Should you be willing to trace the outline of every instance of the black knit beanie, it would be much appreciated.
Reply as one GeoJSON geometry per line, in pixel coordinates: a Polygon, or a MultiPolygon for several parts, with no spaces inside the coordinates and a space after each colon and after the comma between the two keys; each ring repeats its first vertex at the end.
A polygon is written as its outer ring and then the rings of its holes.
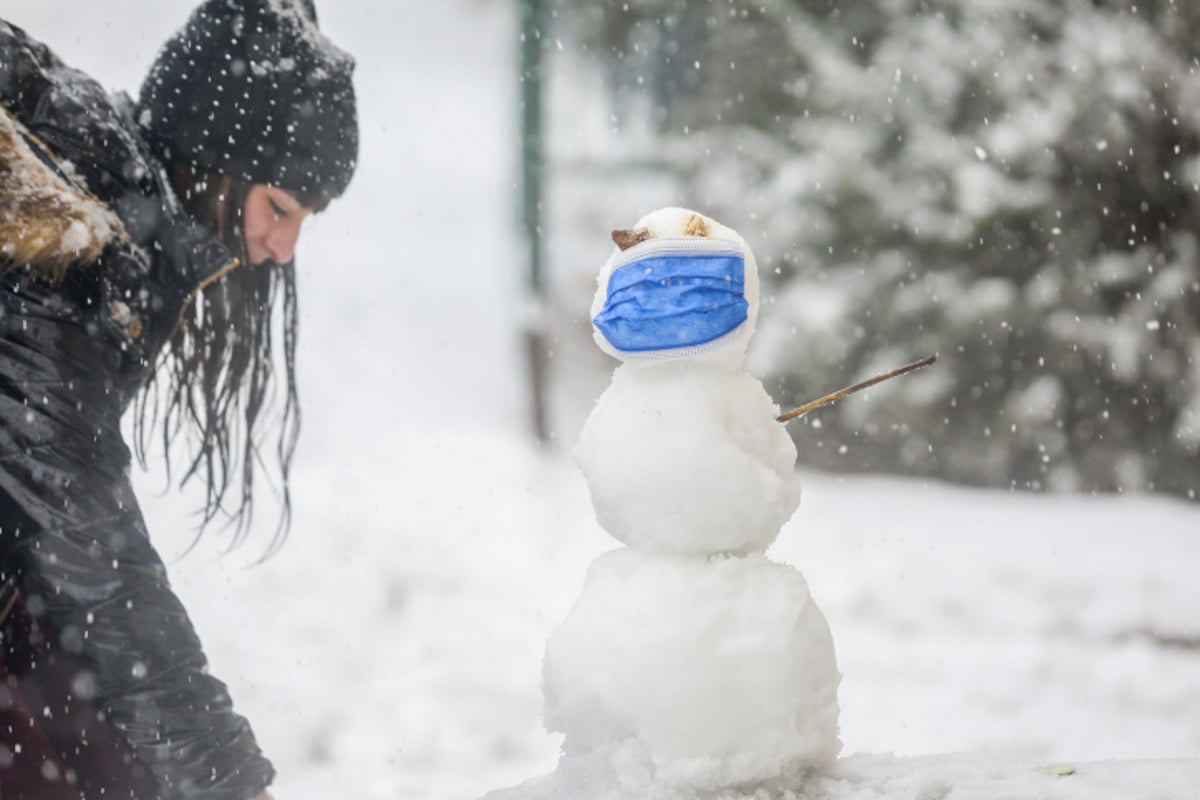
{"type": "Polygon", "coordinates": [[[164,45],[140,90],[138,122],[153,150],[165,162],[182,162],[249,182],[275,185],[314,199],[329,200],[341,195],[351,179],[357,159],[358,135],[352,57],[336,47],[319,31],[311,0],[207,0],[194,11],[186,25],[164,45]]]}

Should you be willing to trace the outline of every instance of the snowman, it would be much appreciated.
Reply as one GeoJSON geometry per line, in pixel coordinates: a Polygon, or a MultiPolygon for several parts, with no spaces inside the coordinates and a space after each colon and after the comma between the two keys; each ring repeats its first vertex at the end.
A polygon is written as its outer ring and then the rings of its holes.
{"type": "Polygon", "coordinates": [[[794,469],[796,450],[762,384],[743,370],[758,311],[758,270],[750,248],[736,232],[690,209],[665,208],[645,216],[630,230],[613,233],[618,246],[601,271],[592,313],[596,344],[622,362],[585,424],[576,451],[600,525],[624,545],[592,561],[581,596],[548,642],[544,663],[545,723],[564,736],[561,771],[588,762],[590,772],[618,784],[623,796],[650,796],[657,787],[696,796],[729,790],[785,789],[834,759],[839,751],[837,692],[840,678],[828,625],[797,569],[769,561],[764,554],[799,504],[800,488],[794,469]]]}

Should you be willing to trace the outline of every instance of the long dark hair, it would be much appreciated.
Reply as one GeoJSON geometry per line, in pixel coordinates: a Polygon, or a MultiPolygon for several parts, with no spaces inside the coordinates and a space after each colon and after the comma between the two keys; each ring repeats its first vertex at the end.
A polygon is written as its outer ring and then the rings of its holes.
{"type": "MultiPolygon", "coordinates": [[[[233,531],[231,548],[243,542],[252,521],[255,475],[260,468],[279,481],[274,487],[281,499],[280,519],[263,559],[275,552],[285,539],[291,524],[290,472],[300,425],[295,369],[298,316],[295,272],[291,264],[250,264],[241,216],[252,184],[177,163],[171,170],[171,180],[177,195],[194,220],[211,229],[231,250],[237,260],[217,280],[198,288],[158,358],[150,381],[138,400],[134,423],[137,455],[144,462],[152,431],[160,432],[171,480],[172,462],[180,457],[171,444],[185,427],[194,435],[178,485],[201,478],[206,492],[197,537],[217,519],[233,531]],[[269,414],[283,388],[282,414],[269,414]],[[275,369],[281,354],[284,371],[281,381],[275,369]]],[[[325,204],[300,196],[301,204],[320,208],[325,204]]]]}

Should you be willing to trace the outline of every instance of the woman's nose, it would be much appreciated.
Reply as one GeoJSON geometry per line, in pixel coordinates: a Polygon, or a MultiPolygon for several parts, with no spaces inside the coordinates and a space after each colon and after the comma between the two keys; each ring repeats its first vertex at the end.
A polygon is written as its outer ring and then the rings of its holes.
{"type": "Polygon", "coordinates": [[[290,262],[293,258],[300,231],[300,221],[281,220],[272,231],[267,242],[271,257],[276,262],[282,264],[290,262]]]}

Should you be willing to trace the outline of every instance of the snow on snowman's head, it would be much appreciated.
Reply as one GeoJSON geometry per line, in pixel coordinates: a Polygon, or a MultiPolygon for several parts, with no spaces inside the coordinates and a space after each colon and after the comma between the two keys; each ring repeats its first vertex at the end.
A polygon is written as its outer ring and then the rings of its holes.
{"type": "Polygon", "coordinates": [[[601,269],[591,311],[594,337],[600,349],[621,360],[633,363],[691,358],[741,365],[756,323],[759,286],[756,261],[749,247],[735,231],[699,213],[684,208],[668,207],[647,214],[634,225],[631,246],[616,249],[601,269]]]}

